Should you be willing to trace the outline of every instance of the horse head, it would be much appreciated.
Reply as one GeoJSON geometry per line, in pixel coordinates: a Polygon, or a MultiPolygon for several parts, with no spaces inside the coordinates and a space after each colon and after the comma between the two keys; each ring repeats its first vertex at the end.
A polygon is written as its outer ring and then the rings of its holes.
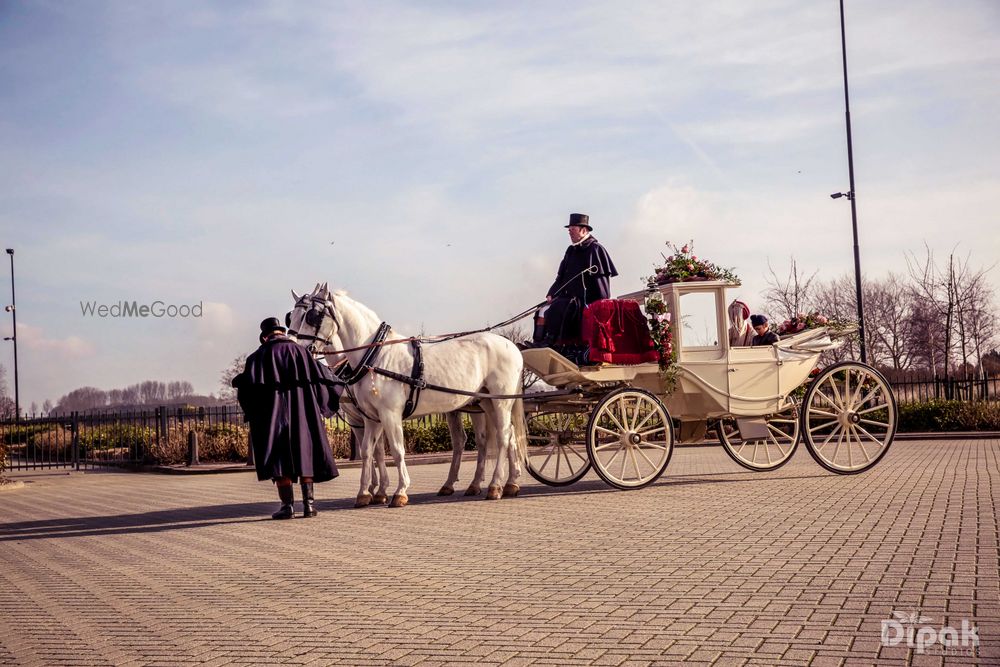
{"type": "Polygon", "coordinates": [[[336,315],[334,302],[327,286],[318,283],[311,293],[300,296],[292,289],[291,293],[294,300],[293,309],[286,314],[285,320],[289,336],[300,342],[308,342],[308,350],[314,354],[321,353],[324,348],[337,342],[339,345],[339,323],[336,315]]]}

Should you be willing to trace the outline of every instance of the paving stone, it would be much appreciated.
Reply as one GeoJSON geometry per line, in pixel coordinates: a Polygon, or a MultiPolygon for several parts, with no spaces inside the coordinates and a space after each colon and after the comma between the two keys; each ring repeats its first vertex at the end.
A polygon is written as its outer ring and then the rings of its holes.
{"type": "Polygon", "coordinates": [[[309,521],[270,521],[277,503],[273,488],[246,474],[183,477],[115,473],[15,473],[27,485],[0,498],[0,665],[512,665],[671,665],[686,659],[697,665],[1000,664],[1000,512],[1000,440],[898,442],[881,464],[861,475],[837,476],[820,469],[802,448],[779,472],[751,473],[736,466],[719,448],[678,448],[662,481],[632,493],[612,491],[592,474],[573,486],[555,489],[526,480],[520,498],[498,501],[435,496],[447,466],[414,466],[410,507],[352,509],[359,471],[349,468],[333,483],[316,485],[320,515],[309,521]],[[975,656],[881,646],[881,623],[895,612],[931,617],[931,626],[976,624],[982,642],[975,656]]]}

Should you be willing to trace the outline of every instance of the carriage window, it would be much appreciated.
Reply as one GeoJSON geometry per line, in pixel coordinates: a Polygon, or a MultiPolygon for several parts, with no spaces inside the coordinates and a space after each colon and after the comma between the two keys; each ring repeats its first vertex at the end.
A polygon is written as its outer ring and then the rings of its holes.
{"type": "Polygon", "coordinates": [[[720,336],[716,300],[716,292],[694,292],[680,295],[680,310],[682,314],[681,323],[682,328],[681,343],[683,348],[710,347],[716,348],[720,347],[720,336]]]}

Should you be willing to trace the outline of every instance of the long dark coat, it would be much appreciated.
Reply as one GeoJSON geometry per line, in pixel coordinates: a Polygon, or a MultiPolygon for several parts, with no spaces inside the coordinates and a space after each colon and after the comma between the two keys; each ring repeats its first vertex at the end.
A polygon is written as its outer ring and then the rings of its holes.
{"type": "Polygon", "coordinates": [[[322,417],[331,417],[339,405],[330,377],[305,348],[284,337],[276,337],[264,343],[247,358],[245,370],[231,382],[237,389],[237,398],[249,423],[258,479],[263,480],[287,477],[295,481],[302,477],[312,477],[316,483],[331,480],[339,474],[330,449],[322,417]]]}
{"type": "Polygon", "coordinates": [[[560,264],[557,276],[547,294],[554,298],[545,316],[545,339],[548,344],[573,341],[580,336],[580,323],[583,307],[598,300],[610,298],[610,278],[619,275],[606,249],[591,235],[578,244],[569,246],[560,264]],[[596,267],[596,272],[577,275],[590,267],[596,267]]]}

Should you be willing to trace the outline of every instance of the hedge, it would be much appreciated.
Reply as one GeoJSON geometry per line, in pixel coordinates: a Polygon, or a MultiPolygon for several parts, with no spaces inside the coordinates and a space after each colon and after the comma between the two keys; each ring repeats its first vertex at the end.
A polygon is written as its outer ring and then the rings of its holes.
{"type": "Polygon", "coordinates": [[[899,409],[899,432],[976,431],[1000,431],[1000,402],[992,401],[967,402],[950,400],[935,400],[921,403],[900,404],[899,409]]]}

